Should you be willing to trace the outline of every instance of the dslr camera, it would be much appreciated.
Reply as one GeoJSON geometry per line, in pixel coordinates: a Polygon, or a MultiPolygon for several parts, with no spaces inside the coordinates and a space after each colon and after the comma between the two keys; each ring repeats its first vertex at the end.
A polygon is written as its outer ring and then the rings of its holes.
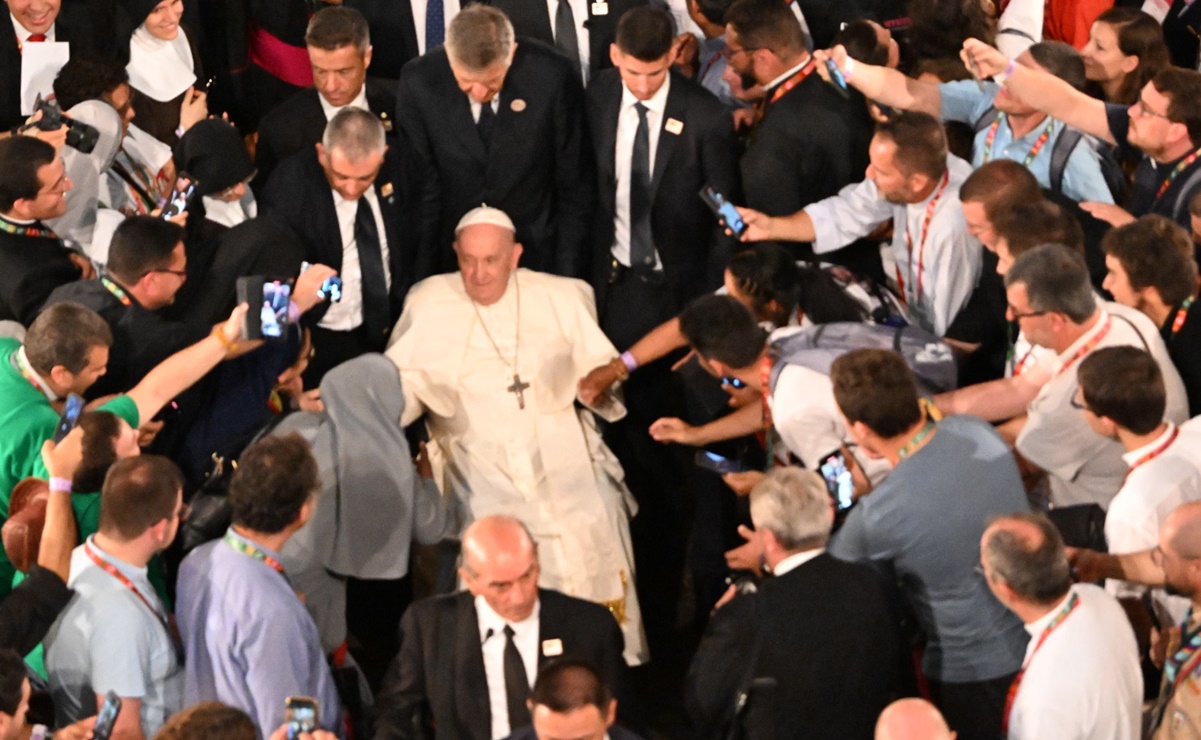
{"type": "Polygon", "coordinates": [[[42,111],[42,118],[34,124],[39,130],[52,131],[65,124],[67,128],[66,144],[85,154],[90,154],[96,147],[99,137],[99,130],[88,124],[64,116],[58,102],[54,98],[46,99],[39,97],[35,102],[34,112],[42,111]]]}

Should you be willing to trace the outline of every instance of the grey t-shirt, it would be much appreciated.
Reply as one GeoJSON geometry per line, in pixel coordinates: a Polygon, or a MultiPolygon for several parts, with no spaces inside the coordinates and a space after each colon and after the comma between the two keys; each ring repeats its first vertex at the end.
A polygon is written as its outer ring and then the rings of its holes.
{"type": "Polygon", "coordinates": [[[927,639],[922,669],[926,675],[939,681],[959,683],[989,680],[1018,671],[1029,639],[1020,620],[995,599],[977,568],[980,540],[989,520],[994,516],[1030,510],[1012,453],[990,425],[972,416],[951,416],[940,422],[933,437],[910,457],[903,459],[873,492],[859,501],[828,548],[832,556],[851,561],[880,561],[891,565],[904,596],[927,639]]]}

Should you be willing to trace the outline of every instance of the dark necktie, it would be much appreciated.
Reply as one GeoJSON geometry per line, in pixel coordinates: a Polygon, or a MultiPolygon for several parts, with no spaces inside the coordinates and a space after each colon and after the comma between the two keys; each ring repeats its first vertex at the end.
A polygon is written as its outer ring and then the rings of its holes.
{"type": "Polygon", "coordinates": [[[569,0],[559,0],[555,16],[555,25],[554,30],[555,46],[566,55],[576,72],[578,78],[582,79],[578,37],[572,9],[569,0]]]}
{"type": "Polygon", "coordinates": [[[531,724],[531,717],[526,702],[530,693],[530,687],[522,658],[513,640],[514,632],[510,625],[506,625],[503,630],[506,640],[504,651],[504,673],[510,730],[511,732],[531,724]]]}
{"type": "Polygon", "coordinates": [[[488,101],[480,104],[480,113],[476,125],[480,136],[484,144],[486,151],[490,146],[491,136],[495,121],[496,115],[492,107],[492,102],[488,101]]]}
{"type": "Polygon", "coordinates": [[[654,250],[650,214],[651,207],[649,153],[649,131],[646,106],[639,102],[633,105],[638,114],[639,121],[633,142],[629,189],[630,243],[630,267],[637,271],[651,271],[654,266],[654,250]]]}
{"type": "Polygon", "coordinates": [[[382,346],[383,337],[389,328],[389,301],[378,228],[372,210],[366,196],[359,197],[355,219],[354,232],[360,262],[363,325],[372,347],[378,342],[382,346]]]}
{"type": "Polygon", "coordinates": [[[443,0],[427,0],[425,23],[425,49],[428,53],[444,43],[445,28],[445,21],[443,0]]]}

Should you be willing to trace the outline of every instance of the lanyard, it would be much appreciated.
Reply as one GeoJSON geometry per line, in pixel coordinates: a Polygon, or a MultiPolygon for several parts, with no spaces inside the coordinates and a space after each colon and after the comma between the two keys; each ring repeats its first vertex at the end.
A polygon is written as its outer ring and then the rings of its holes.
{"type": "Polygon", "coordinates": [[[773,103],[796,87],[808,77],[813,72],[816,67],[815,59],[811,57],[807,63],[799,70],[777,87],[770,98],[770,102],[773,103]]]}
{"type": "Polygon", "coordinates": [[[1100,329],[1086,344],[1079,348],[1073,356],[1055,373],[1053,377],[1057,377],[1066,371],[1080,359],[1095,349],[1101,340],[1107,335],[1112,323],[1112,318],[1108,316],[1100,329]]]}
{"type": "Polygon", "coordinates": [[[183,652],[182,643],[177,630],[168,615],[152,604],[143,594],[132,581],[131,581],[114,566],[95,552],[89,543],[85,542],[83,546],[86,554],[95,564],[129,590],[151,611],[162,626],[170,639],[177,658],[182,665],[183,661],[183,652]]]}
{"type": "Polygon", "coordinates": [[[101,281],[104,287],[115,297],[120,301],[122,305],[127,307],[131,306],[131,300],[123,288],[107,277],[102,277],[101,281]]]}
{"type": "MultiPolygon", "coordinates": [[[[1054,119],[1049,119],[1042,132],[1023,160],[1023,166],[1028,167],[1045,146],[1051,134],[1054,124],[1054,119]]],[[[1007,119],[1005,113],[999,113],[997,117],[992,124],[986,136],[983,158],[983,163],[990,162],[995,138],[1001,123],[1007,119]]]]}
{"type": "Polygon", "coordinates": [[[266,564],[281,575],[287,578],[283,565],[279,561],[263,552],[262,550],[240,539],[230,531],[227,531],[224,537],[225,542],[236,551],[241,553],[266,564]]]}
{"type": "Polygon", "coordinates": [[[58,239],[59,237],[51,230],[42,226],[33,226],[21,225],[12,223],[5,219],[0,218],[0,230],[18,236],[26,236],[36,238],[45,238],[58,239]]]}
{"type": "Polygon", "coordinates": [[[701,67],[696,78],[698,81],[703,79],[712,67],[714,63],[718,61],[724,53],[720,50],[713,53],[701,67]]]}
{"type": "Polygon", "coordinates": [[[1149,462],[1164,453],[1174,442],[1179,434],[1179,428],[1174,426],[1168,438],[1163,444],[1149,452],[1131,464],[1124,478],[1124,480],[1139,467],[1144,464],[1149,462]]]}
{"type": "Polygon", "coordinates": [[[1002,734],[1007,734],[1010,716],[1017,695],[1025,672],[1036,654],[1050,634],[1065,621],[1068,616],[1073,612],[1080,603],[1078,595],[1073,591],[1067,604],[1050,622],[1041,634],[1033,650],[1024,662],[1010,687],[1006,700],[1002,726],[1002,734]]]}
{"type": "Polygon", "coordinates": [[[12,358],[13,363],[16,368],[26,380],[45,396],[52,400],[57,399],[57,395],[40,381],[27,361],[22,352],[18,351],[13,353],[12,358]]]}
{"type": "Polygon", "coordinates": [[[766,465],[769,470],[779,464],[774,455],[774,434],[770,401],[770,384],[771,374],[774,363],[770,353],[763,358],[760,366],[761,374],[761,390],[762,396],[763,442],[766,452],[767,461],[766,465]]]}
{"type": "MultiPolygon", "coordinates": [[[[915,286],[914,304],[920,303],[922,296],[922,285],[924,266],[924,251],[931,222],[936,208],[949,182],[949,169],[944,174],[942,181],[937,190],[927,204],[919,236],[916,282],[914,279],[914,268],[912,235],[907,227],[905,235],[908,255],[908,269],[911,284],[915,286]]],[[[909,304],[904,282],[899,266],[895,270],[900,295],[903,303],[909,304]]]]}
{"type": "Polygon", "coordinates": [[[1156,200],[1160,199],[1182,171],[1187,168],[1195,162],[1201,154],[1201,148],[1188,155],[1176,165],[1160,186],[1156,194],[1156,200]]]}
{"type": "Polygon", "coordinates": [[[1195,295],[1191,295],[1182,302],[1180,307],[1177,311],[1171,326],[1169,341],[1174,341],[1176,335],[1181,330],[1187,319],[1189,309],[1194,302],[1196,297],[1195,295]]]}
{"type": "Polygon", "coordinates": [[[1190,674],[1192,669],[1196,667],[1196,659],[1201,659],[1201,626],[1190,634],[1186,629],[1192,617],[1192,608],[1190,607],[1182,628],[1182,643],[1178,650],[1166,659],[1164,667],[1164,674],[1168,683],[1175,689],[1182,678],[1190,674]],[[1182,670],[1187,666],[1188,670],[1182,670]]]}
{"type": "Polygon", "coordinates": [[[910,456],[921,444],[936,428],[936,421],[927,417],[926,423],[919,432],[912,437],[898,452],[898,457],[903,460],[910,456]]]}

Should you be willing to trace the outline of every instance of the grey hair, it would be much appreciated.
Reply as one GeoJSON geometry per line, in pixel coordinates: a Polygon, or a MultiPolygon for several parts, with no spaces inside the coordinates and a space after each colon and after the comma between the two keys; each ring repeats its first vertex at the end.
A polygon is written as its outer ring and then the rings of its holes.
{"type": "Polygon", "coordinates": [[[1071,586],[1071,574],[1063,540],[1057,528],[1045,515],[1029,512],[1020,512],[994,519],[989,525],[990,529],[1005,523],[1023,522],[1033,526],[1040,533],[1037,541],[1032,541],[1013,528],[997,527],[982,545],[982,556],[994,581],[1003,582],[1022,598],[1040,605],[1051,605],[1060,600],[1071,586]]]}
{"type": "Polygon", "coordinates": [[[1083,323],[1096,312],[1096,302],[1087,267],[1082,256],[1060,244],[1045,244],[1034,248],[1017,258],[1005,278],[1006,288],[1022,282],[1025,286],[1029,304],[1034,311],[1061,313],[1077,324],[1083,323]]]}
{"type": "Polygon", "coordinates": [[[322,142],[327,153],[335,149],[340,150],[350,161],[359,161],[369,155],[383,152],[385,148],[385,132],[382,124],[373,113],[354,107],[346,107],[337,113],[326,126],[322,142]]]}
{"type": "Polygon", "coordinates": [[[829,539],[832,523],[830,515],[831,500],[824,480],[815,472],[789,466],[774,469],[750,492],[750,514],[756,529],[765,529],[771,532],[783,548],[790,551],[810,549],[823,546],[829,539]]]}
{"type": "Polygon", "coordinates": [[[450,23],[445,40],[446,51],[452,61],[473,72],[485,71],[498,62],[507,64],[515,42],[515,34],[512,24],[504,12],[487,5],[472,4],[457,14],[450,23]]]}

